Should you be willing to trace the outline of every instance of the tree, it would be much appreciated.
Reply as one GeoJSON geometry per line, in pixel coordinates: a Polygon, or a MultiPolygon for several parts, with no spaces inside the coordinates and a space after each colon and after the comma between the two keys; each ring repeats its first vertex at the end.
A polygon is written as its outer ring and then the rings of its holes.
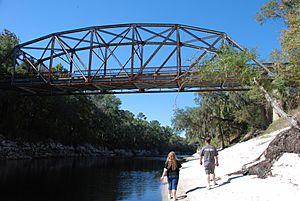
{"type": "Polygon", "coordinates": [[[250,98],[251,94],[247,92],[211,92],[209,93],[198,94],[202,101],[198,101],[198,106],[193,108],[177,109],[172,120],[172,124],[177,132],[185,132],[187,140],[191,143],[198,143],[203,144],[205,137],[210,136],[216,139],[215,141],[217,146],[223,148],[240,139],[244,134],[253,130],[262,129],[266,128],[271,122],[267,115],[265,107],[266,101],[259,102],[257,99],[250,98]]]}
{"type": "Polygon", "coordinates": [[[19,42],[19,40],[17,36],[13,33],[6,29],[4,29],[3,32],[0,33],[0,74],[10,74],[11,72],[11,70],[14,64],[13,58],[11,57],[13,49],[19,42]]]}
{"type": "Polygon", "coordinates": [[[137,118],[142,120],[146,120],[148,118],[144,115],[146,114],[144,114],[141,112],[137,114],[137,118]]]}
{"type": "Polygon", "coordinates": [[[256,20],[261,23],[263,23],[270,19],[275,20],[279,19],[284,21],[288,26],[292,17],[296,17],[298,15],[300,2],[299,0],[269,0],[265,5],[261,7],[260,11],[256,15],[256,20]]]}
{"type": "MultiPolygon", "coordinates": [[[[178,137],[170,127],[161,126],[158,121],[147,121],[147,117],[141,112],[136,118],[132,112],[120,109],[121,104],[121,100],[113,95],[73,96],[22,96],[16,92],[4,91],[0,94],[0,133],[9,138],[21,138],[30,141],[38,140],[41,141],[51,139],[64,143],[71,144],[77,144],[86,143],[97,144],[112,149],[138,149],[157,150],[162,153],[168,151],[173,147],[177,147],[181,150],[192,150],[184,140],[178,138],[176,146],[171,139],[178,137]]],[[[10,76],[14,63],[13,58],[10,57],[14,47],[19,41],[16,35],[6,30],[0,34],[0,75],[8,76],[10,76]]],[[[15,69],[17,73],[32,73],[32,67],[26,63],[22,63],[15,69]]],[[[53,67],[54,76],[61,76],[61,73],[68,73],[60,63],[53,67]]]]}
{"type": "Polygon", "coordinates": [[[273,83],[277,85],[278,94],[277,98],[284,104],[285,109],[291,109],[297,107],[300,97],[299,89],[300,85],[300,28],[300,0],[271,0],[265,4],[257,15],[257,21],[263,24],[268,20],[281,20],[284,22],[285,26],[281,33],[281,44],[282,50],[274,50],[271,56],[273,60],[276,64],[275,66],[275,70],[277,73],[277,77],[276,82],[273,83]]]}
{"type": "MultiPolygon", "coordinates": [[[[265,4],[257,15],[257,22],[264,23],[268,20],[281,20],[285,23],[286,27],[282,31],[281,40],[281,44],[282,50],[274,50],[272,56],[276,64],[275,68],[277,75],[276,79],[273,83],[277,86],[276,94],[278,99],[281,100],[282,106],[287,110],[295,108],[299,106],[300,94],[299,88],[300,86],[300,29],[300,0],[271,0],[265,4]]],[[[295,124],[295,122],[291,118],[292,123],[295,124]]]]}

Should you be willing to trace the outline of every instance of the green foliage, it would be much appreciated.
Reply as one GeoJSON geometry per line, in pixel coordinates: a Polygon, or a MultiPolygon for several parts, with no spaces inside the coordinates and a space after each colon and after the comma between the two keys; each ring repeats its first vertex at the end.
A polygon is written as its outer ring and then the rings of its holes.
{"type": "Polygon", "coordinates": [[[257,88],[253,81],[253,77],[267,88],[271,88],[271,81],[264,76],[265,70],[256,65],[253,65],[253,61],[256,57],[255,50],[247,50],[243,51],[229,47],[223,46],[213,58],[205,59],[198,65],[198,72],[190,76],[194,79],[198,79],[202,81],[218,81],[225,82],[234,80],[238,84],[243,87],[251,87],[252,89],[246,92],[217,92],[205,94],[201,94],[201,100],[198,108],[193,108],[185,110],[179,110],[175,112],[173,123],[175,128],[179,131],[185,131],[187,138],[191,142],[196,142],[203,143],[203,139],[207,136],[213,137],[215,141],[218,141],[221,147],[225,147],[241,137],[248,132],[254,129],[266,128],[271,121],[266,101],[257,88]]]}
{"type": "Polygon", "coordinates": [[[285,79],[286,81],[298,83],[296,84],[299,85],[299,79],[300,71],[299,73],[300,57],[300,4],[300,0],[269,0],[261,9],[260,13],[256,14],[261,16],[264,20],[263,22],[270,19],[279,19],[284,21],[286,25],[286,29],[282,30],[281,43],[282,47],[282,51],[276,50],[271,55],[273,59],[277,64],[276,68],[277,66],[278,75],[285,79]],[[276,13],[278,14],[271,14],[276,13]]]}
{"type": "Polygon", "coordinates": [[[263,23],[267,21],[265,20],[271,19],[275,20],[278,19],[282,19],[287,23],[289,23],[287,19],[286,18],[295,12],[296,8],[299,7],[300,3],[300,1],[298,0],[271,0],[268,2],[261,8],[259,13],[257,13],[256,18],[257,21],[261,23],[263,23]]]}
{"type": "Polygon", "coordinates": [[[54,77],[57,78],[62,76],[66,76],[68,72],[68,70],[64,68],[62,64],[60,63],[58,64],[52,68],[52,72],[54,77]]]}
{"type": "Polygon", "coordinates": [[[157,150],[163,153],[170,150],[185,151],[191,151],[192,147],[188,145],[186,141],[175,134],[171,128],[162,126],[158,121],[151,121],[149,122],[142,118],[135,118],[131,112],[119,109],[121,102],[118,98],[112,95],[76,96],[34,97],[22,97],[17,94],[9,93],[0,93],[0,132],[10,138],[21,138],[29,140],[42,140],[53,139],[67,144],[88,143],[97,144],[112,148],[157,150]]]}
{"type": "Polygon", "coordinates": [[[277,19],[282,17],[284,14],[284,10],[280,7],[280,3],[276,0],[271,0],[261,8],[260,13],[257,13],[256,16],[256,20],[261,23],[263,23],[265,22],[267,18],[277,19]]]}
{"type": "MultiPolygon", "coordinates": [[[[189,146],[184,139],[176,135],[170,127],[161,126],[158,121],[146,121],[147,117],[141,113],[136,117],[129,111],[120,109],[121,104],[121,100],[113,95],[73,96],[51,96],[47,97],[29,96],[21,96],[16,93],[10,92],[0,92],[0,133],[10,138],[22,138],[32,141],[53,139],[68,144],[89,143],[101,145],[109,148],[138,149],[157,150],[161,152],[165,152],[176,149],[178,152],[183,151],[191,151],[193,147],[189,146]]],[[[19,41],[15,35],[7,30],[0,34],[0,74],[10,74],[13,66],[13,61],[10,56],[14,47],[19,41]]],[[[19,73],[31,73],[31,66],[23,62],[15,71],[19,73]]],[[[61,63],[51,69],[55,78],[57,72],[68,72],[61,63]]]]}
{"type": "Polygon", "coordinates": [[[188,141],[191,143],[204,145],[204,137],[211,136],[219,147],[224,147],[230,144],[236,138],[240,138],[244,134],[251,130],[255,129],[266,128],[270,121],[269,117],[265,108],[265,102],[255,102],[248,94],[248,92],[215,92],[211,93],[199,94],[202,98],[198,106],[193,108],[179,109],[175,111],[172,123],[177,132],[184,132],[188,141]]]}
{"type": "Polygon", "coordinates": [[[281,42],[282,50],[274,50],[271,56],[273,60],[276,64],[274,69],[277,75],[273,82],[271,83],[273,88],[275,91],[274,95],[282,102],[283,107],[289,111],[294,108],[296,108],[299,104],[300,95],[299,91],[300,83],[300,37],[300,0],[271,0],[263,6],[258,14],[257,14],[261,20],[258,22],[265,22],[269,20],[277,19],[285,21],[286,27],[283,31],[282,29],[281,42]]]}
{"type": "Polygon", "coordinates": [[[185,132],[189,140],[193,142],[202,140],[205,136],[209,135],[213,137],[215,142],[219,141],[224,148],[224,144],[229,144],[240,138],[242,134],[254,129],[265,128],[271,123],[271,113],[270,106],[266,101],[264,96],[260,92],[259,87],[263,87],[267,92],[277,99],[282,106],[289,111],[299,106],[300,98],[300,29],[300,0],[271,0],[264,5],[256,16],[258,22],[262,23],[270,19],[274,20],[279,19],[283,20],[286,25],[286,29],[282,31],[281,43],[282,47],[281,51],[274,51],[272,55],[274,65],[272,71],[275,75],[269,79],[264,71],[257,65],[251,65],[251,61],[256,59],[255,51],[251,50],[240,51],[231,47],[221,47],[219,52],[213,58],[202,59],[202,62],[198,66],[199,73],[193,77],[187,78],[190,82],[194,79],[198,81],[220,81],[224,82],[234,79],[238,81],[241,86],[251,87],[250,91],[230,93],[226,92],[205,94],[201,94],[201,101],[198,107],[175,111],[173,123],[176,130],[185,132]],[[253,82],[254,78],[257,82],[253,82]]]}
{"type": "Polygon", "coordinates": [[[19,40],[16,35],[8,30],[4,29],[3,32],[0,33],[0,74],[6,74],[11,72],[11,69],[13,65],[13,59],[11,56],[13,49],[19,42],[19,40]]]}
{"type": "Polygon", "coordinates": [[[223,46],[225,47],[220,48],[219,52],[213,58],[208,60],[205,60],[197,66],[199,71],[198,76],[201,80],[210,81],[214,79],[217,79],[221,81],[225,81],[229,80],[233,78],[239,78],[240,82],[246,85],[251,83],[253,77],[260,77],[260,73],[255,68],[255,66],[248,64],[256,55],[254,50],[248,51],[240,51],[233,48],[223,46]]]}
{"type": "Polygon", "coordinates": [[[52,68],[52,72],[59,72],[60,73],[67,72],[67,71],[60,62],[59,64],[58,64],[52,68]]]}

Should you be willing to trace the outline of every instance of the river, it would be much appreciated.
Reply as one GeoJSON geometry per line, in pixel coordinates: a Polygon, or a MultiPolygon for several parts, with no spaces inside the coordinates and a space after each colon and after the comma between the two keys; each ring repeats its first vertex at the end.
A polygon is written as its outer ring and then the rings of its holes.
{"type": "Polygon", "coordinates": [[[0,201],[23,201],[27,200],[34,201],[158,201],[162,200],[162,184],[159,179],[161,174],[164,162],[164,158],[108,158],[93,157],[89,158],[55,159],[18,160],[16,161],[0,161],[0,201]]]}

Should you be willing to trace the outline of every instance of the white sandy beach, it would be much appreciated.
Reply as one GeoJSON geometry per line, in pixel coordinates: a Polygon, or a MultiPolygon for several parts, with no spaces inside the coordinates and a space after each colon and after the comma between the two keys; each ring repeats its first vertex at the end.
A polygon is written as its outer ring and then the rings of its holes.
{"type": "Polygon", "coordinates": [[[206,189],[206,177],[204,171],[204,167],[199,164],[199,154],[193,154],[196,160],[192,160],[183,164],[183,167],[180,172],[179,190],[178,195],[178,200],[201,201],[199,200],[212,201],[282,201],[286,199],[293,201],[300,200],[300,158],[298,154],[286,153],[272,166],[272,176],[265,179],[260,179],[255,176],[249,176],[237,175],[227,176],[231,173],[240,170],[243,165],[248,163],[259,157],[269,144],[280,131],[276,131],[276,132],[255,138],[245,142],[237,144],[229,148],[223,150],[219,152],[219,167],[216,167],[216,176],[219,180],[217,181],[218,185],[209,190],[206,189]]]}

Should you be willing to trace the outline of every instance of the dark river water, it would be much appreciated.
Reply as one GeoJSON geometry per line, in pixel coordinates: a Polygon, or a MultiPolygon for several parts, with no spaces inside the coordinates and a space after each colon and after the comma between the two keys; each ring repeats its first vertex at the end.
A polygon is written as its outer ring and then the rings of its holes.
{"type": "Polygon", "coordinates": [[[160,178],[165,158],[76,158],[74,159],[56,159],[13,161],[0,161],[0,201],[23,201],[27,200],[34,201],[158,201],[162,200],[162,184],[160,178]]]}

